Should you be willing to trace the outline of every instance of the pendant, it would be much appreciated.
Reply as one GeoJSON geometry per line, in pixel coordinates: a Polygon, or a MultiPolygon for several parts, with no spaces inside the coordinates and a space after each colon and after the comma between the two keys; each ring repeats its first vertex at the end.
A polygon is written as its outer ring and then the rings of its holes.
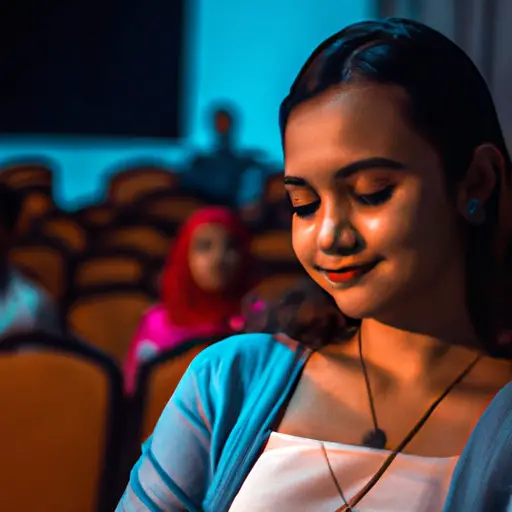
{"type": "Polygon", "coordinates": [[[385,449],[387,441],[387,437],[384,431],[379,428],[370,431],[366,433],[363,437],[363,444],[364,446],[376,449],[385,449]]]}

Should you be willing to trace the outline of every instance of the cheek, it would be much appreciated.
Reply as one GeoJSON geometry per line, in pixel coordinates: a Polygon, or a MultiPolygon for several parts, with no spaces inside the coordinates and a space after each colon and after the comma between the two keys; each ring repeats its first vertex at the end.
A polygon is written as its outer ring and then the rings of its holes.
{"type": "Polygon", "coordinates": [[[297,258],[302,265],[306,267],[314,262],[314,257],[317,247],[316,234],[315,227],[313,222],[308,223],[303,220],[293,216],[292,227],[292,247],[297,258]]]}
{"type": "Polygon", "coordinates": [[[206,257],[202,254],[195,253],[190,259],[189,263],[191,272],[194,277],[202,277],[206,270],[208,266],[208,262],[206,257]]]}
{"type": "Polygon", "coordinates": [[[369,248],[385,257],[393,258],[405,253],[412,258],[421,259],[425,257],[436,259],[440,251],[446,252],[441,247],[453,244],[453,237],[456,236],[454,214],[446,196],[439,191],[418,184],[405,191],[383,211],[372,216],[362,217],[358,221],[361,232],[369,248]]]}
{"type": "Polygon", "coordinates": [[[356,228],[362,236],[368,248],[372,252],[380,253],[384,256],[396,249],[409,244],[416,238],[417,213],[413,207],[408,210],[403,208],[395,208],[375,214],[371,216],[365,215],[354,221],[356,228]]]}

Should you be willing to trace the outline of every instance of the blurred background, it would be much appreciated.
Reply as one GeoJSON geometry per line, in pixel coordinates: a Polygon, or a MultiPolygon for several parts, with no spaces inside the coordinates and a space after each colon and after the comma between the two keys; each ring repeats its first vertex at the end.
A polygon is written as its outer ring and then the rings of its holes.
{"type": "MultiPolygon", "coordinates": [[[[59,348],[54,338],[42,336],[0,340],[0,399],[6,408],[0,423],[0,448],[6,461],[0,470],[0,509],[79,512],[113,509],[134,458],[192,357],[212,341],[200,340],[141,369],[135,396],[123,396],[121,369],[135,329],[146,309],[159,300],[161,271],[180,225],[200,207],[217,204],[233,207],[252,236],[251,252],[258,264],[258,297],[271,301],[302,277],[290,243],[290,218],[282,185],[282,151],[277,119],[279,105],[303,62],[320,41],[349,24],[364,19],[391,16],[414,18],[436,28],[462,46],[477,63],[493,93],[507,141],[512,142],[512,102],[508,91],[512,80],[512,1],[506,0],[261,0],[252,3],[235,0],[72,0],[2,0],[0,15],[0,179],[21,196],[21,214],[9,256],[10,262],[46,292],[56,306],[60,336],[74,336],[85,343],[78,348],[59,348]],[[26,345],[47,347],[40,353],[17,351],[26,345]]],[[[0,328],[7,310],[0,305],[0,328]]]]}
{"type": "MultiPolygon", "coordinates": [[[[120,1],[49,0],[42,5],[31,0],[5,1],[2,13],[2,87],[0,129],[3,135],[0,145],[0,162],[26,155],[44,155],[53,158],[59,169],[55,192],[59,205],[72,210],[84,203],[105,197],[104,179],[119,161],[148,156],[162,158],[178,170],[183,171],[195,150],[209,148],[211,140],[206,112],[214,103],[228,101],[239,109],[239,143],[241,147],[260,150],[270,163],[278,165],[282,160],[277,123],[277,107],[304,59],[322,38],[357,20],[385,15],[407,16],[424,21],[452,38],[471,54],[490,82],[507,135],[512,137],[512,106],[508,100],[508,87],[512,72],[512,66],[505,50],[509,45],[512,4],[506,0],[322,0],[302,3],[300,8],[291,0],[243,3],[232,0],[198,0],[163,2],[148,0],[143,6],[134,0],[120,1]]],[[[253,181],[248,177],[247,189],[257,188],[253,181]]]]}

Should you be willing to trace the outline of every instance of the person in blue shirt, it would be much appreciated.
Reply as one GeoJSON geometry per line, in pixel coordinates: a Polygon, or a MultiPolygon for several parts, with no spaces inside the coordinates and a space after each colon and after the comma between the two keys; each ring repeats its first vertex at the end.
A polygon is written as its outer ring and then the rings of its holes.
{"type": "Polygon", "coordinates": [[[336,341],[314,348],[284,335],[248,334],[234,337],[209,347],[193,361],[169,402],[133,471],[117,512],[140,511],[380,511],[504,512],[512,509],[512,423],[511,348],[500,335],[508,326],[506,276],[511,260],[511,161],[487,84],[466,54],[443,35],[415,21],[392,18],[353,24],[323,42],[308,59],[280,107],[280,122],[285,160],[284,182],[293,210],[293,246],[298,259],[311,278],[332,296],[341,312],[358,323],[336,341]]]}
{"type": "Polygon", "coordinates": [[[62,327],[57,308],[47,292],[17,269],[12,266],[9,261],[9,252],[16,239],[18,223],[22,206],[22,199],[16,190],[4,183],[0,183],[0,343],[2,338],[12,334],[34,330],[41,330],[58,335],[62,334],[62,327]]]}

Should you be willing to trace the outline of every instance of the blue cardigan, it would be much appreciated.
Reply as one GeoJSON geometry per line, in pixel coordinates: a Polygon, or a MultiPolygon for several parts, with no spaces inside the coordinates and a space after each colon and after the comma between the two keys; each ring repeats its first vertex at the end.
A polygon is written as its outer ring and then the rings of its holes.
{"type": "MultiPolygon", "coordinates": [[[[194,359],[162,414],[153,434],[144,445],[142,455],[132,470],[129,484],[115,512],[166,512],[187,510],[193,512],[226,512],[263,448],[279,412],[292,390],[311,351],[292,340],[263,334],[250,334],[233,337],[209,347],[194,359]]],[[[508,385],[496,397],[481,418],[470,438],[455,470],[444,512],[512,512],[510,501],[512,494],[512,385],[508,385]]]]}

